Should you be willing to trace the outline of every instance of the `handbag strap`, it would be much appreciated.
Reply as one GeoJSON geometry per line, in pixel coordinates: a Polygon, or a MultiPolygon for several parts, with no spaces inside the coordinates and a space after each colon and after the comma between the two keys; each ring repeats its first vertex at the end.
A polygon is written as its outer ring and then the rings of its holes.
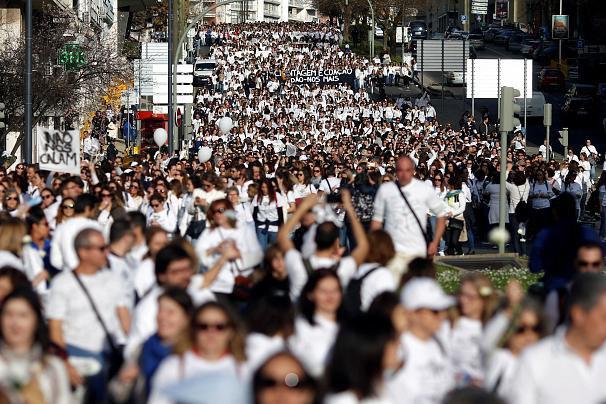
{"type": "Polygon", "coordinates": [[[118,350],[114,343],[110,333],[98,310],[94,301],[88,290],[85,286],[75,270],[72,273],[80,287],[84,293],[92,308],[98,321],[106,335],[109,344],[112,351],[114,352],[118,351],[118,350]]]}
{"type": "Polygon", "coordinates": [[[426,231],[423,227],[419,218],[412,207],[407,198],[401,189],[401,186],[398,179],[397,181],[396,179],[395,184],[397,189],[405,202],[405,203],[413,215],[418,225],[419,229],[420,229],[425,240],[428,246],[429,242],[426,231]]]}

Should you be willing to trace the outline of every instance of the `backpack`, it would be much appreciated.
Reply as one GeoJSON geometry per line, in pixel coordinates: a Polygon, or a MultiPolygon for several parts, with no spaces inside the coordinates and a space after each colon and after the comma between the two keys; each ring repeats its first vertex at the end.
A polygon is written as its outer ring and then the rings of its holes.
{"type": "Polygon", "coordinates": [[[351,279],[346,288],[343,298],[343,306],[345,313],[349,318],[354,317],[361,312],[361,307],[362,303],[361,298],[361,290],[364,280],[375,271],[380,268],[380,264],[368,270],[364,275],[359,278],[355,279],[351,279]]]}

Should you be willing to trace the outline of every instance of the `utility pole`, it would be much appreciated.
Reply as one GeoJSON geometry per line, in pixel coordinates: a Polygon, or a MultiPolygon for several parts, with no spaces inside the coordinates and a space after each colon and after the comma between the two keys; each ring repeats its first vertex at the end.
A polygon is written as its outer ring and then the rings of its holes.
{"type": "Polygon", "coordinates": [[[173,52],[173,0],[168,0],[168,27],[167,31],[168,41],[168,109],[168,139],[169,157],[172,158],[174,151],[174,135],[175,137],[174,128],[173,100],[172,93],[172,84],[173,52]]]}
{"type": "MultiPolygon", "coordinates": [[[[559,68],[562,64],[562,39],[559,39],[558,44],[559,42],[558,51],[559,59],[558,66],[559,68]]],[[[563,11],[563,9],[562,0],[560,0],[559,3],[559,15],[562,15],[563,11]]],[[[569,27],[566,28],[569,29],[569,27]]]]}
{"type": "Polygon", "coordinates": [[[552,124],[552,104],[548,103],[544,105],[544,125],[546,128],[546,160],[549,161],[550,157],[550,128],[552,124]]]}
{"type": "MultiPolygon", "coordinates": [[[[506,217],[509,204],[507,203],[506,190],[507,146],[507,138],[508,132],[512,131],[516,126],[520,125],[519,119],[515,117],[515,114],[520,112],[520,106],[515,103],[515,97],[520,95],[520,91],[511,87],[503,86],[501,89],[501,116],[499,130],[501,135],[500,148],[500,179],[499,202],[499,228],[504,234],[506,231],[506,217]]],[[[505,245],[504,241],[500,241],[499,246],[499,253],[502,254],[505,252],[505,245]]]]}
{"type": "Polygon", "coordinates": [[[26,0],[26,34],[25,65],[25,75],[24,98],[25,102],[24,121],[24,128],[23,159],[26,164],[32,164],[32,77],[32,0],[26,0]]]}

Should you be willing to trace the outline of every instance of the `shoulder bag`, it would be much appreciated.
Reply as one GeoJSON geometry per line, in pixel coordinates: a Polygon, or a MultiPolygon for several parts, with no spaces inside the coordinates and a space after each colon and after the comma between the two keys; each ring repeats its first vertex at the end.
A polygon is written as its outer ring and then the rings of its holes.
{"type": "Polygon", "coordinates": [[[401,186],[398,180],[396,180],[395,185],[400,194],[408,208],[411,212],[422,234],[425,240],[427,248],[432,241],[429,237],[429,235],[425,230],[419,218],[413,209],[409,202],[407,198],[401,189],[401,186]]]}
{"type": "Polygon", "coordinates": [[[72,271],[72,273],[89,302],[94,313],[106,336],[110,350],[110,356],[108,359],[108,380],[110,380],[117,375],[121,368],[124,361],[122,350],[115,344],[111,335],[97,308],[93,299],[89,292],[76,272],[77,271],[72,271]]]}

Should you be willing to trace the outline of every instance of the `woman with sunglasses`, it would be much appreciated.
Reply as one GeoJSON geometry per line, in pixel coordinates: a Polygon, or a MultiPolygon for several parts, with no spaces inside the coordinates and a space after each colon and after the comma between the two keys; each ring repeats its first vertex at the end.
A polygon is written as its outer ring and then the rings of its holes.
{"type": "Polygon", "coordinates": [[[230,301],[237,277],[250,275],[254,267],[260,263],[263,257],[263,251],[260,246],[255,235],[246,224],[238,223],[236,214],[230,201],[226,199],[219,199],[210,204],[207,214],[209,225],[203,232],[195,245],[196,251],[204,267],[211,268],[219,258],[221,249],[225,243],[231,243],[238,251],[239,257],[226,263],[221,269],[215,281],[211,284],[210,289],[216,294],[230,301]]]}
{"type": "Polygon", "coordinates": [[[3,210],[14,216],[17,212],[18,208],[21,203],[21,199],[17,190],[13,188],[10,188],[5,191],[2,203],[3,210]]]}
{"type": "Polygon", "coordinates": [[[67,404],[73,402],[67,371],[63,361],[56,356],[49,353],[50,342],[40,300],[36,293],[28,288],[20,288],[15,290],[7,296],[0,307],[0,378],[3,391],[9,394],[16,402],[33,403],[48,403],[67,404]]]}
{"type": "Polygon", "coordinates": [[[162,392],[165,388],[193,377],[201,379],[210,374],[228,374],[239,379],[243,382],[247,372],[244,344],[245,333],[238,319],[226,306],[216,302],[208,302],[197,308],[192,317],[188,338],[184,341],[183,346],[177,346],[174,354],[163,361],[152,380],[152,389],[149,404],[169,402],[162,392]]]}
{"type": "Polygon", "coordinates": [[[71,198],[67,197],[62,199],[61,203],[60,203],[56,218],[56,225],[55,227],[71,218],[75,215],[75,201],[71,198]]]}
{"type": "Polygon", "coordinates": [[[148,213],[147,220],[149,226],[158,226],[165,230],[167,233],[172,234],[176,228],[176,218],[171,214],[166,206],[164,197],[160,194],[156,193],[152,195],[149,204],[152,211],[148,213]]]}
{"type": "Polygon", "coordinates": [[[254,374],[252,383],[253,391],[253,404],[320,404],[322,401],[318,386],[315,380],[308,374],[303,365],[295,356],[287,352],[279,352],[268,358],[254,374]]]}
{"type": "Polygon", "coordinates": [[[129,185],[127,195],[126,204],[127,210],[132,211],[139,210],[142,206],[144,202],[143,191],[142,187],[140,182],[132,180],[129,185]]]}
{"type": "Polygon", "coordinates": [[[317,193],[317,188],[311,184],[311,173],[308,166],[303,166],[301,169],[293,171],[296,178],[296,181],[293,187],[293,190],[295,198],[295,204],[299,205],[302,199],[306,197],[312,193],[317,193]]]}
{"type": "Polygon", "coordinates": [[[518,282],[510,282],[506,289],[507,301],[507,307],[498,314],[486,325],[482,340],[482,345],[485,367],[485,376],[484,385],[487,390],[496,392],[504,398],[512,389],[512,383],[515,376],[520,354],[528,347],[536,343],[548,334],[542,306],[530,298],[524,298],[524,292],[518,282]]]}
{"type": "Polygon", "coordinates": [[[122,193],[121,188],[117,188],[117,184],[112,185],[111,182],[109,186],[103,187],[100,196],[101,201],[99,207],[99,212],[96,220],[105,228],[104,234],[109,234],[109,231],[113,222],[118,218],[124,217],[126,215],[126,211],[122,197],[122,193]]]}

